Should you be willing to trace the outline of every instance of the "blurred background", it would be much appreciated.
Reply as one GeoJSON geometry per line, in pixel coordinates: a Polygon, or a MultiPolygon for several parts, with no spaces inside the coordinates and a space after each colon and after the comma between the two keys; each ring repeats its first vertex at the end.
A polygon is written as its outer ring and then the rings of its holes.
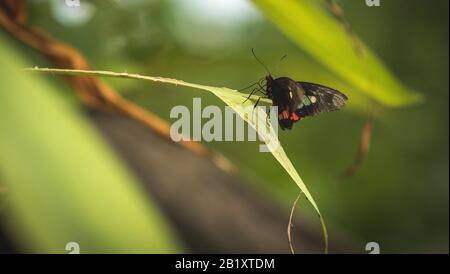
{"type": "MultiPolygon", "coordinates": [[[[298,193],[298,187],[269,153],[258,153],[258,142],[204,142],[203,146],[226,157],[235,168],[232,172],[217,166],[208,158],[172,143],[147,127],[116,111],[85,104],[64,77],[24,72],[20,68],[64,66],[32,45],[33,37],[24,26],[36,28],[80,52],[94,69],[167,77],[194,83],[239,89],[261,78],[266,72],[253,58],[250,49],[254,47],[259,57],[273,69],[282,55],[287,54],[287,58],[278,66],[274,76],[287,76],[294,79],[319,83],[340,89],[351,97],[345,110],[303,120],[290,131],[280,131],[279,136],[284,148],[321,209],[330,233],[330,251],[338,253],[365,253],[366,242],[378,242],[382,253],[448,253],[449,242],[448,81],[448,1],[395,0],[381,1],[381,7],[368,7],[364,1],[338,1],[352,30],[380,59],[399,83],[421,94],[424,100],[400,106],[384,104],[368,93],[361,92],[288,35],[259,1],[233,0],[189,0],[81,1],[80,7],[70,7],[63,1],[16,1],[27,4],[26,23],[15,17],[16,27],[3,17],[0,28],[0,252],[18,252],[66,253],[66,242],[78,242],[82,253],[150,252],[155,253],[189,252],[234,253],[289,253],[286,231],[290,207],[298,193]],[[354,161],[362,129],[372,109],[375,115],[369,151],[355,175],[341,180],[337,179],[354,161]]],[[[203,105],[225,106],[219,99],[203,91],[150,82],[121,79],[103,79],[120,95],[170,124],[170,110],[177,105],[192,106],[192,97],[201,97],[203,105]]],[[[294,244],[299,253],[323,252],[323,243],[319,219],[305,199],[301,198],[297,208],[293,232],[294,244]]],[[[316,1],[319,8],[332,19],[326,8],[326,1],[316,1]]],[[[11,14],[6,0],[0,6],[6,14],[11,14]]],[[[59,47],[46,45],[45,51],[59,52],[59,47]]],[[[319,33],[322,25],[317,21],[311,28],[319,33]]]]}

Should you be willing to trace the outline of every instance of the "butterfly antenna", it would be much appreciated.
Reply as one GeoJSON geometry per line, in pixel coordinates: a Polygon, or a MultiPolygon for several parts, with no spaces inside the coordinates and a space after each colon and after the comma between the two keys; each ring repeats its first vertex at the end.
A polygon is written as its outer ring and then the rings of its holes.
{"type": "Polygon", "coordinates": [[[276,69],[277,71],[281,63],[287,56],[287,54],[286,54],[282,56],[275,67],[274,71],[275,73],[276,69]]]}
{"type": "Polygon", "coordinates": [[[269,75],[271,75],[271,73],[267,66],[257,57],[254,51],[254,48],[251,49],[253,55],[258,62],[263,66],[269,75]]]}

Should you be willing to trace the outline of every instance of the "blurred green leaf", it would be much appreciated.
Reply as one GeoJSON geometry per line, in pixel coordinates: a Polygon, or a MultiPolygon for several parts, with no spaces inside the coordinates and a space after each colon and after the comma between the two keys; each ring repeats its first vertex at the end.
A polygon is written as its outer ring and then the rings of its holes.
{"type": "Polygon", "coordinates": [[[22,70],[27,65],[7,42],[4,37],[0,36],[0,87],[0,182],[7,192],[3,198],[7,197],[8,205],[8,227],[13,239],[28,252],[65,253],[66,243],[73,241],[79,243],[81,253],[171,253],[180,250],[171,233],[154,204],[150,202],[142,189],[101,137],[80,114],[80,110],[65,102],[53,87],[38,77],[22,70]]]}
{"type": "Polygon", "coordinates": [[[320,6],[321,1],[313,0],[286,0],[282,1],[266,0],[253,0],[254,4],[283,32],[300,47],[329,69],[351,85],[360,92],[384,105],[391,107],[398,107],[416,103],[421,101],[421,95],[406,87],[400,82],[395,77],[382,62],[368,47],[363,45],[364,56],[358,57],[354,51],[352,41],[335,19],[330,16],[324,7],[320,6]]]}

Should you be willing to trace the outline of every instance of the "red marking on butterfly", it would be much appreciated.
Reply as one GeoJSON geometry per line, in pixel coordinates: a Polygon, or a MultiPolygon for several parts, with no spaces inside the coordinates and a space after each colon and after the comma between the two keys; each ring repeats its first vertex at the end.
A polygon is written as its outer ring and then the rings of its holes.
{"type": "Polygon", "coordinates": [[[290,120],[295,121],[297,121],[301,119],[300,115],[299,117],[294,111],[291,115],[290,120]]]}

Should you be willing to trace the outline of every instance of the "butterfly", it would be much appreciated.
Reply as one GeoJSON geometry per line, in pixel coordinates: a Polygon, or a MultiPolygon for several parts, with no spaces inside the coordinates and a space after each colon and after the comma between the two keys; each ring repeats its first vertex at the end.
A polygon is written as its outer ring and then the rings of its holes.
{"type": "MultiPolygon", "coordinates": [[[[292,129],[293,124],[304,118],[316,115],[320,113],[335,111],[343,107],[348,99],[346,95],[335,89],[321,85],[307,82],[295,81],[288,77],[281,77],[274,79],[270,71],[256,55],[253,48],[252,50],[253,56],[265,69],[269,74],[250,86],[259,85],[250,94],[248,98],[255,92],[259,91],[272,101],[273,105],[278,107],[278,119],[281,129],[292,129]],[[265,80],[265,86],[260,82],[265,80]]],[[[260,98],[256,102],[255,107],[257,106],[260,98]]],[[[285,54],[280,61],[286,57],[285,54]]]]}
{"type": "Polygon", "coordinates": [[[278,107],[278,119],[281,129],[291,129],[293,124],[304,118],[316,115],[320,113],[334,111],[338,110],[343,107],[348,99],[346,95],[335,89],[321,85],[307,82],[295,81],[288,77],[281,77],[274,79],[270,74],[265,77],[266,83],[266,94],[268,98],[272,100],[273,105],[278,107]]]}

